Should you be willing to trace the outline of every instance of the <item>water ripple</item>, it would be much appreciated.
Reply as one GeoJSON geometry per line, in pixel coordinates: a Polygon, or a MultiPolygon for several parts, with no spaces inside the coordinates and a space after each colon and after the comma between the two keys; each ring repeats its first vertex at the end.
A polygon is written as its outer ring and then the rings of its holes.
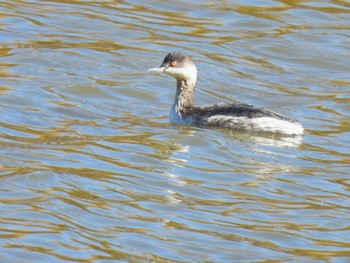
{"type": "Polygon", "coordinates": [[[272,1],[198,2],[178,1],[34,1],[19,0],[0,3],[0,110],[2,118],[0,122],[0,262],[106,262],[111,260],[125,262],[297,262],[346,262],[350,258],[349,219],[349,100],[349,5],[343,1],[272,1]],[[300,120],[308,131],[304,137],[284,138],[172,125],[168,124],[168,109],[172,102],[175,82],[165,77],[147,75],[146,69],[158,65],[168,51],[184,51],[193,56],[199,71],[197,98],[199,104],[221,101],[241,101],[267,107],[300,120]]]}

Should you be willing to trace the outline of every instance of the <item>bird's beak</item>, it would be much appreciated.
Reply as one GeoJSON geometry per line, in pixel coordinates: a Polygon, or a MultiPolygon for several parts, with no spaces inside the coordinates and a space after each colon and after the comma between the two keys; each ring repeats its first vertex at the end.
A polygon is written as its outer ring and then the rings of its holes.
{"type": "Polygon", "coordinates": [[[148,69],[148,71],[153,72],[163,73],[165,71],[166,67],[157,67],[159,68],[154,68],[148,69]]]}

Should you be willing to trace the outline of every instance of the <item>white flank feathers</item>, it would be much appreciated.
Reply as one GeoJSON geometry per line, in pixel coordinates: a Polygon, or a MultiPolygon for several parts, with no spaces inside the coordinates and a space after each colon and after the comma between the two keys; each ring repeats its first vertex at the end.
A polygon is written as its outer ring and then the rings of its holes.
{"type": "Polygon", "coordinates": [[[297,122],[292,122],[284,120],[268,117],[249,118],[245,117],[237,117],[222,115],[214,115],[216,116],[209,117],[206,121],[207,125],[221,126],[234,129],[238,129],[257,132],[275,132],[288,135],[299,135],[303,134],[304,130],[301,124],[297,122]]]}

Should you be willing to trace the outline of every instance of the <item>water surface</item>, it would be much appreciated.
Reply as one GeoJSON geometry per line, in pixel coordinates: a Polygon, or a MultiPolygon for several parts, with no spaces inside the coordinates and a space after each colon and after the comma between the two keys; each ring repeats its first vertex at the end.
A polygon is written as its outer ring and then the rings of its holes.
{"type": "Polygon", "coordinates": [[[313,262],[350,262],[350,183],[349,179],[350,163],[350,62],[350,4],[346,1],[176,1],[17,1],[0,1],[0,262],[313,262]],[[149,75],[146,69],[159,65],[166,54],[172,51],[182,51],[192,56],[199,70],[196,99],[199,104],[240,101],[266,107],[299,120],[308,132],[301,138],[285,138],[172,125],[168,123],[168,111],[173,99],[175,82],[167,76],[149,75]]]}

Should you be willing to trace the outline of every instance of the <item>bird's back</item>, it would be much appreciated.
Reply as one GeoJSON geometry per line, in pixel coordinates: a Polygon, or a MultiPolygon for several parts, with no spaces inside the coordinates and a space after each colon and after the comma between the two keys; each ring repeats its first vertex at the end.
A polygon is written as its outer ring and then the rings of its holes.
{"type": "Polygon", "coordinates": [[[220,126],[235,129],[263,132],[277,132],[287,134],[303,134],[303,127],[296,121],[289,118],[266,109],[259,108],[249,104],[235,103],[220,103],[212,105],[200,107],[192,107],[183,109],[180,113],[184,123],[201,126],[220,126]]]}

